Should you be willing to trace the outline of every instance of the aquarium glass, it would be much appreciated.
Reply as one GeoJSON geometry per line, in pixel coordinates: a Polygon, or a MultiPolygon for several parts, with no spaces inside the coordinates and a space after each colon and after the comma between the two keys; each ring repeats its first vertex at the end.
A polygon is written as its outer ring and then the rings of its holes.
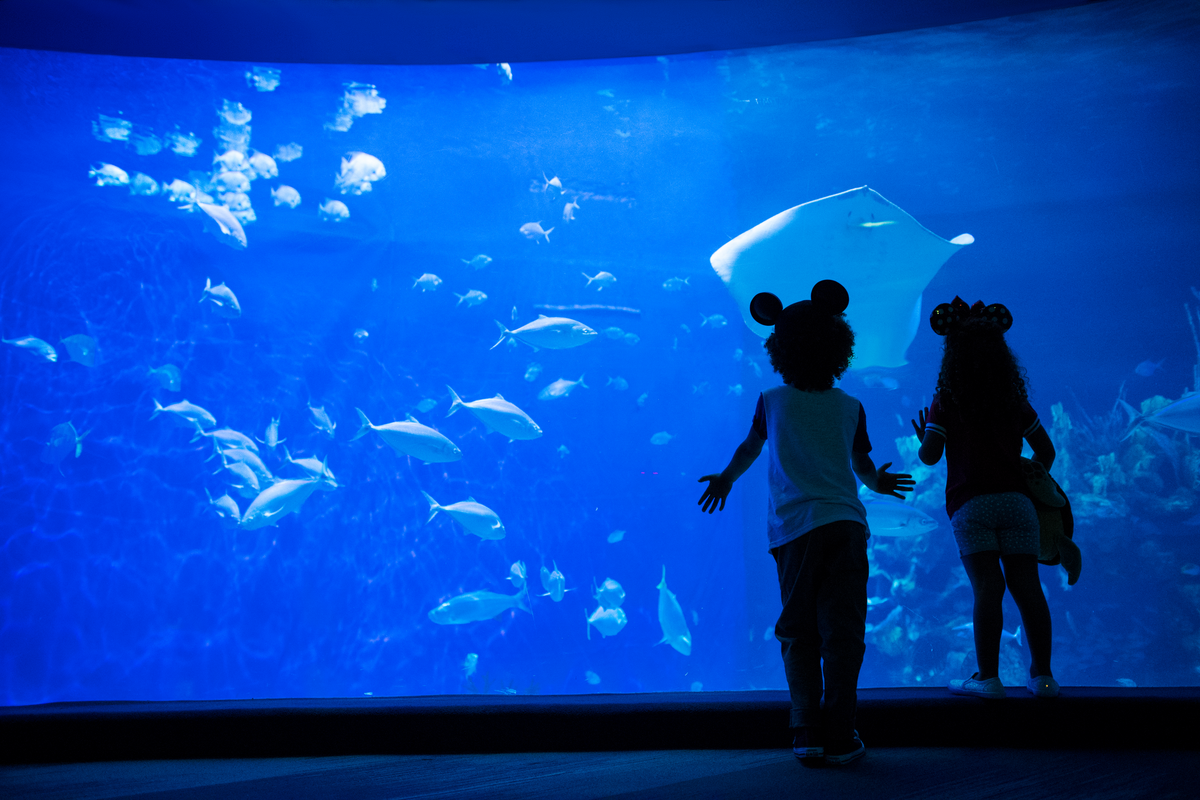
{"type": "MultiPolygon", "coordinates": [[[[1005,303],[1016,319],[1007,337],[1028,371],[1032,403],[1059,450],[1053,473],[1071,500],[1083,573],[1072,587],[1062,566],[1040,567],[1054,625],[1054,671],[1062,685],[1147,686],[1200,683],[1200,394],[1198,110],[1196,4],[1111,2],[1054,12],[844,41],[610,61],[419,66],[265,64],[128,58],[2,49],[0,54],[0,465],[0,699],[7,704],[84,700],[702,691],[782,689],[776,569],[767,549],[765,456],[740,480],[722,512],[700,513],[701,476],[721,470],[749,429],[758,393],[780,381],[709,256],[746,230],[791,207],[867,185],[892,206],[892,217],[854,219],[854,235],[886,237],[910,222],[938,242],[973,236],[932,267],[899,247],[883,274],[907,288],[851,294],[850,320],[900,353],[896,364],[860,359],[839,385],[864,403],[874,458],[919,480],[906,509],[885,508],[871,538],[870,612],[861,686],[940,685],[972,673],[971,596],[944,509],[945,468],[920,465],[910,422],[933,396],[942,344],[926,322],[930,309],[955,297],[1005,303]],[[867,295],[891,314],[853,317],[867,295]]],[[[1000,676],[1023,686],[1029,659],[1016,608],[1006,600],[1000,676]]],[[[831,257],[821,276],[855,282],[859,268],[831,257]]]]}

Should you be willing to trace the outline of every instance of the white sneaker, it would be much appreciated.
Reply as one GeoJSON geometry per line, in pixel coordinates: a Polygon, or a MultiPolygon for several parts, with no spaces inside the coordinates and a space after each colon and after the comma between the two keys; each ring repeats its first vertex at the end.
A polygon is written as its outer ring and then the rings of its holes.
{"type": "Polygon", "coordinates": [[[999,678],[995,677],[982,681],[977,679],[978,673],[974,673],[970,678],[950,681],[948,689],[951,693],[957,695],[975,696],[987,699],[1005,699],[1005,689],[999,678]]]}
{"type": "Polygon", "coordinates": [[[1051,676],[1037,676],[1030,679],[1027,684],[1028,689],[1034,696],[1051,698],[1059,696],[1059,683],[1051,676]]]}

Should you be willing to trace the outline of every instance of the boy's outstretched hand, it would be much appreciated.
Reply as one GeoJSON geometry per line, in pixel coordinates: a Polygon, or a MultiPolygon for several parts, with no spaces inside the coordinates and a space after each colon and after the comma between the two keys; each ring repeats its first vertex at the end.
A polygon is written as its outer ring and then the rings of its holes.
{"type": "Polygon", "coordinates": [[[886,470],[894,462],[887,462],[877,469],[876,476],[876,486],[874,491],[901,499],[905,499],[901,492],[911,492],[916,485],[910,473],[890,473],[886,470]]]}
{"type": "Polygon", "coordinates": [[[733,481],[726,478],[721,474],[712,474],[700,477],[697,482],[710,482],[698,503],[702,506],[702,512],[712,513],[718,510],[718,501],[720,510],[723,510],[727,496],[732,489],[733,481]]]}

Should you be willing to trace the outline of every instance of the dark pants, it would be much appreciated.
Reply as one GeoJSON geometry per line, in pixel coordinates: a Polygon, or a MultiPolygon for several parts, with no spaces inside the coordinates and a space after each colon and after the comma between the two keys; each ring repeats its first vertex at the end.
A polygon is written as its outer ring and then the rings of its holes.
{"type": "Polygon", "coordinates": [[[851,737],[855,723],[857,682],[863,659],[869,569],[866,548],[866,527],[858,522],[838,521],[815,529],[771,551],[777,563],[783,609],[775,628],[776,638],[781,642],[784,667],[792,702],[790,727],[816,727],[830,743],[851,737]]]}

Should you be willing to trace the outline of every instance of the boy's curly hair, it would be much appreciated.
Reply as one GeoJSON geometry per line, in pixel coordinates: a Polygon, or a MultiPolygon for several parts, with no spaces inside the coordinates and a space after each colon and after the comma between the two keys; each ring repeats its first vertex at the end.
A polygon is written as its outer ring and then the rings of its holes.
{"type": "Polygon", "coordinates": [[[999,421],[1015,418],[1028,398],[1026,372],[1007,344],[1002,330],[987,320],[965,320],[958,329],[945,336],[942,362],[937,383],[937,391],[944,408],[957,411],[965,420],[986,419],[999,421]]]}
{"type": "Polygon", "coordinates": [[[785,383],[803,391],[821,391],[833,388],[834,381],[848,369],[853,356],[855,336],[844,314],[811,318],[785,340],[775,331],[764,342],[772,366],[785,383]]]}

